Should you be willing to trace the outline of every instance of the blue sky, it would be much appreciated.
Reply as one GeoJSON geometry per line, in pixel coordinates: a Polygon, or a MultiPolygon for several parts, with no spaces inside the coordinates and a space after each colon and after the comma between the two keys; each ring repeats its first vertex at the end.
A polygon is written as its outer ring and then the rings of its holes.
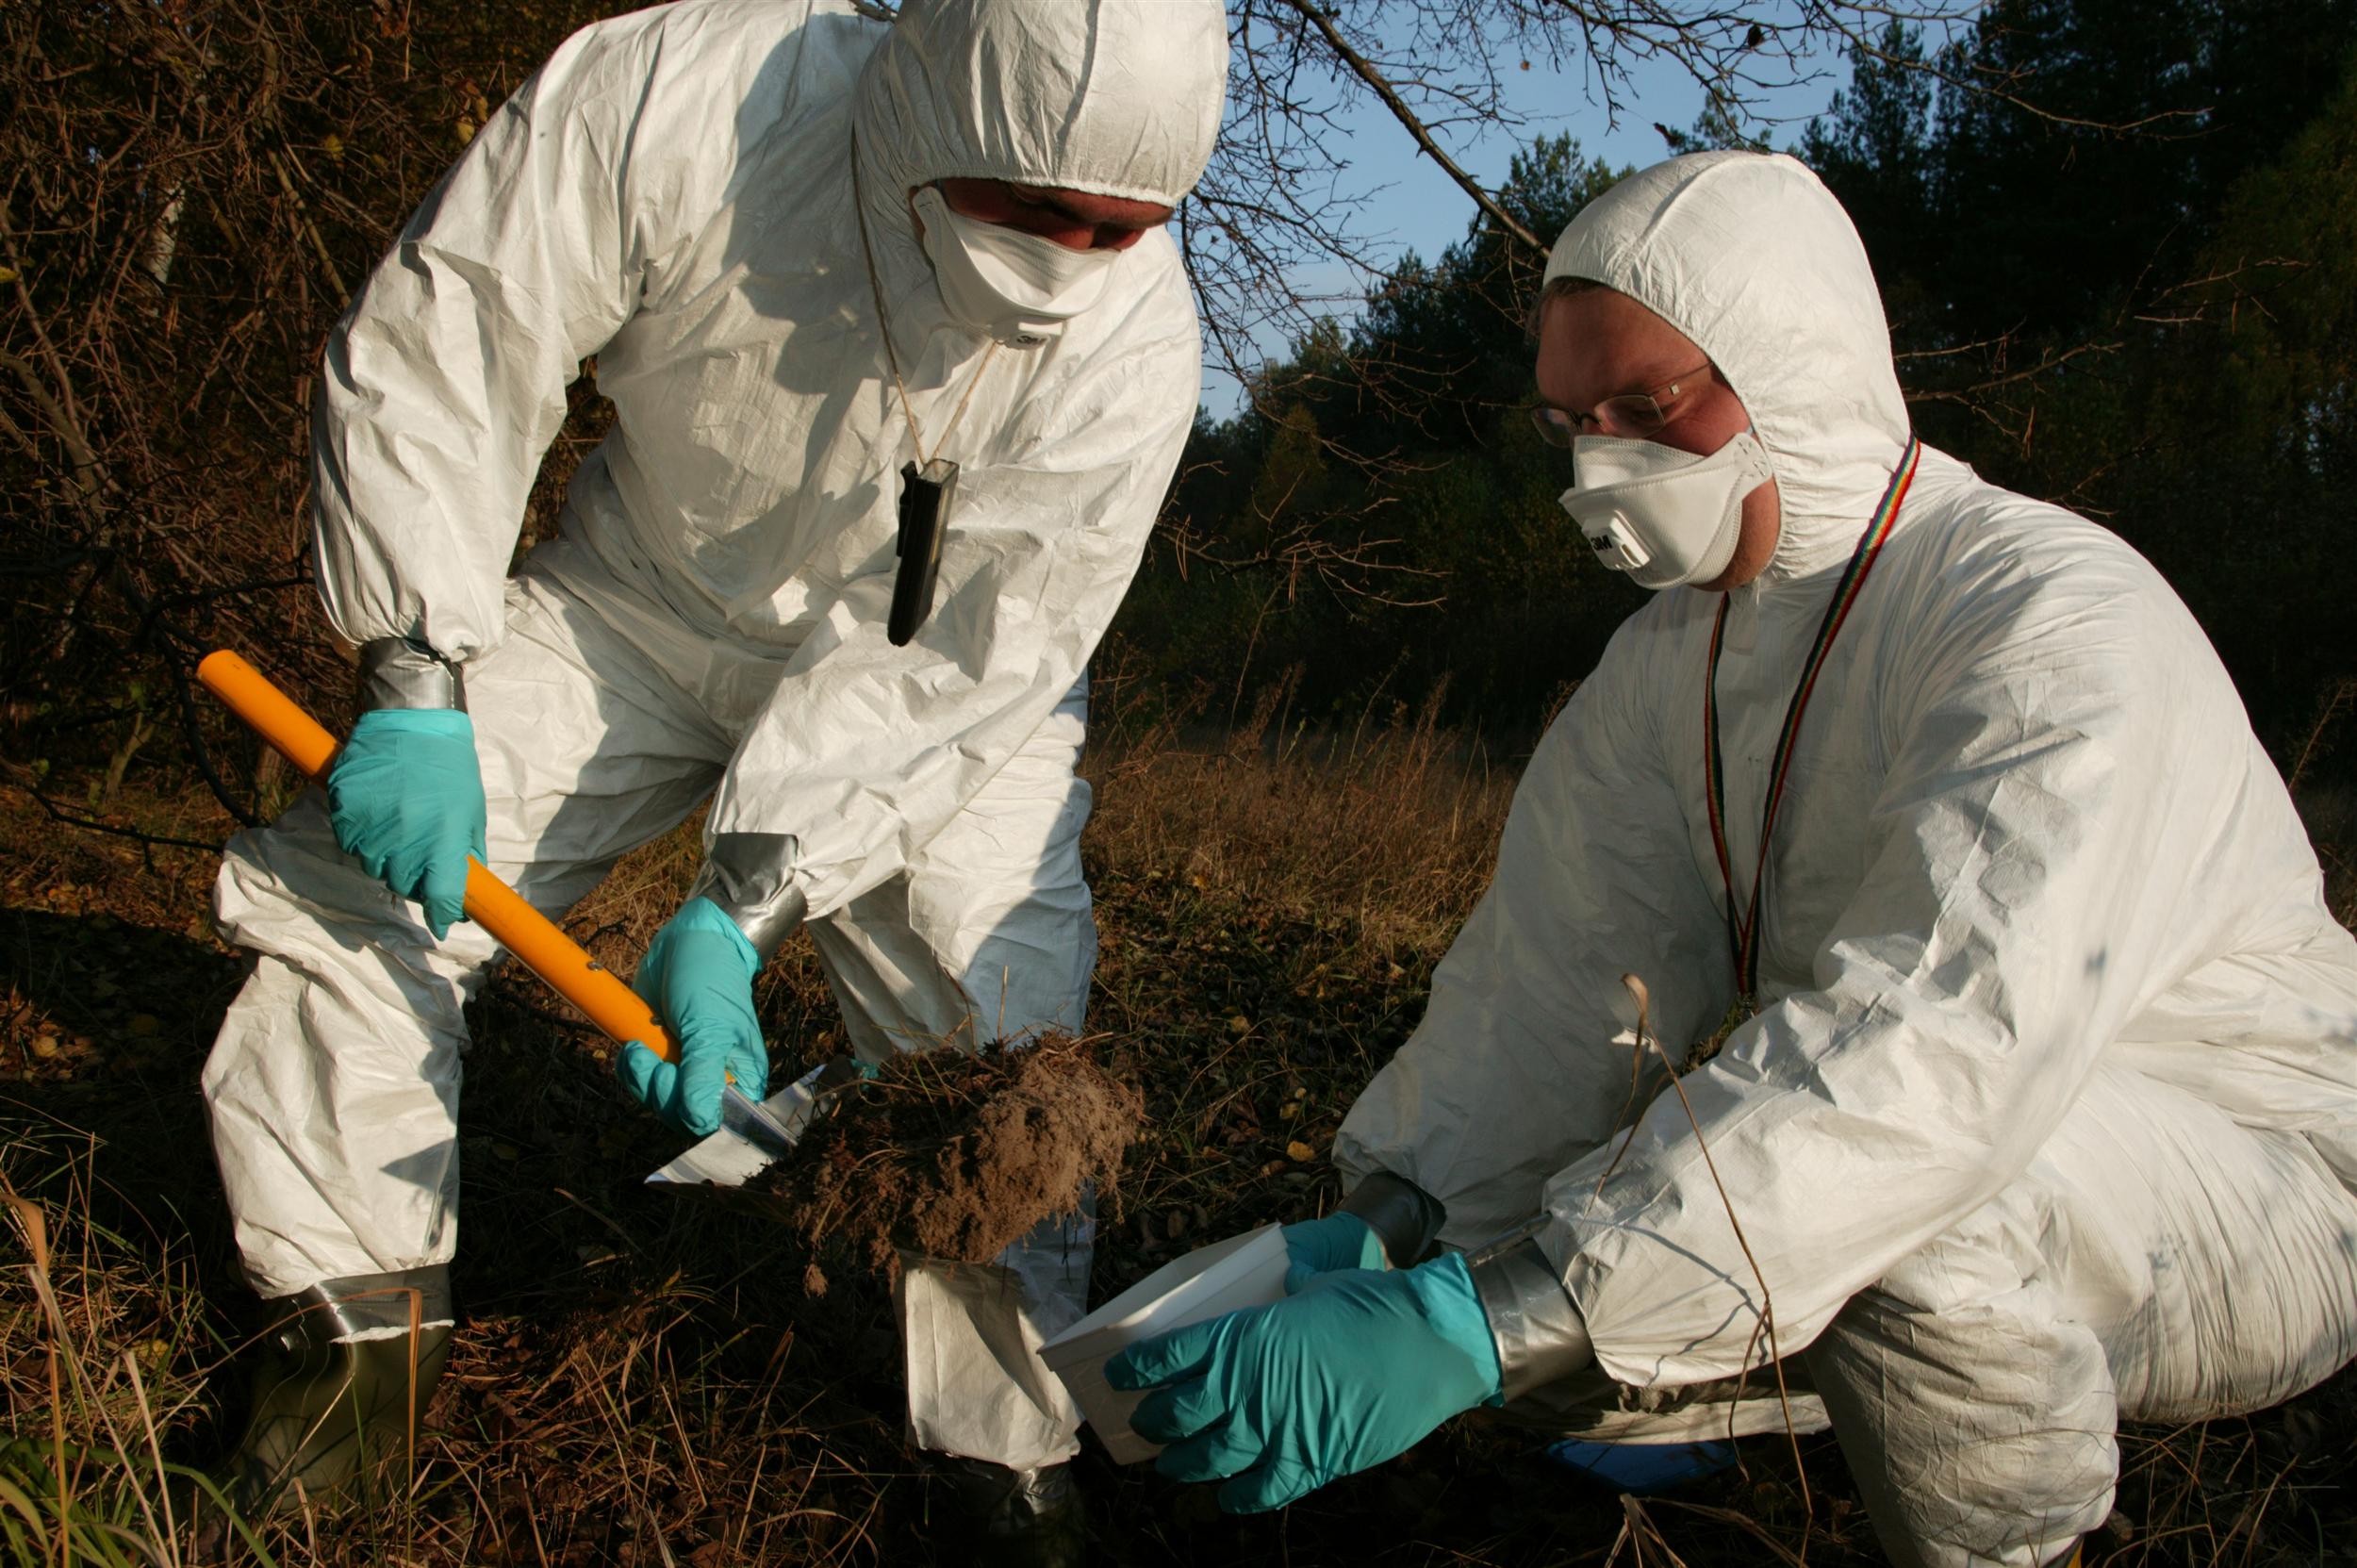
{"type": "MultiPolygon", "coordinates": [[[[1454,157],[1489,189],[1502,180],[1513,152],[1540,134],[1571,133],[1590,156],[1640,168],[1667,155],[1655,121],[1681,129],[1690,127],[1705,107],[1701,91],[1682,71],[1654,64],[1636,67],[1616,124],[1589,94],[1576,74],[1558,74],[1538,67],[1512,77],[1510,103],[1526,122],[1515,129],[1490,127],[1483,135],[1445,134],[1441,138],[1454,157]]],[[[1462,236],[1474,210],[1471,201],[1412,141],[1406,131],[1378,105],[1367,98],[1345,119],[1352,162],[1343,183],[1353,192],[1379,191],[1359,223],[1387,262],[1411,249],[1428,260],[1462,236]]],[[[1835,91],[1849,78],[1844,61],[1824,60],[1817,80],[1772,94],[1764,107],[1781,124],[1769,129],[1769,141],[1782,147],[1799,140],[1801,120],[1822,110],[1835,91]]],[[[1339,295],[1331,309],[1348,319],[1365,285],[1337,264],[1305,270],[1292,280],[1305,295],[1339,295]]],[[[1239,405],[1239,388],[1224,371],[1207,367],[1203,403],[1213,416],[1227,416],[1239,405]]],[[[1273,334],[1262,342],[1263,353],[1282,355],[1289,345],[1273,334]]]]}

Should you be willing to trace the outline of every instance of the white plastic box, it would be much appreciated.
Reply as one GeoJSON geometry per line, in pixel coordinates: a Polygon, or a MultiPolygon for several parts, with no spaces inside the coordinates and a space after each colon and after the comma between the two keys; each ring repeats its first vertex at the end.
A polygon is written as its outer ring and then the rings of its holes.
{"type": "Polygon", "coordinates": [[[1104,1378],[1104,1364],[1111,1356],[1131,1343],[1232,1311],[1282,1300],[1288,1256],[1278,1226],[1269,1225],[1198,1249],[1162,1266],[1041,1347],[1041,1359],[1060,1377],[1114,1460],[1129,1464],[1152,1458],[1161,1447],[1132,1431],[1129,1418],[1145,1395],[1113,1390],[1104,1378]]]}

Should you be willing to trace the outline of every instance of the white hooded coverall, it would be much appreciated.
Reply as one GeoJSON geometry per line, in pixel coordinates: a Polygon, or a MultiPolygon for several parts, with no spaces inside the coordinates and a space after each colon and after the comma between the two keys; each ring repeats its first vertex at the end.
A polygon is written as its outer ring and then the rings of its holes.
{"type": "MultiPolygon", "coordinates": [[[[1078,847],[1090,793],[1074,773],[1085,718],[1084,666],[1132,576],[1194,414],[1201,376],[1196,316],[1172,239],[1158,229],[1117,255],[1101,299],[1044,345],[998,348],[949,318],[910,214],[909,190],[947,175],[991,177],[1175,205],[1209,157],[1225,87],[1225,18],[1211,0],[931,0],[884,25],[837,0],[686,0],[596,25],[570,38],[490,121],[415,217],[332,336],[315,424],[320,586],[335,628],[352,641],[412,636],[462,664],[488,803],[489,866],[554,916],[717,788],[706,838],[778,846],[775,880],[797,898],[860,1053],[1080,1027],[1096,937],[1078,847]],[[962,464],[931,617],[906,648],[888,643],[899,467],[915,455],[882,337],[854,202],[854,145],[877,277],[925,450],[962,464]],[[569,484],[561,534],[508,574],[527,495],[581,361],[591,355],[617,423],[569,484]]],[[[267,830],[238,836],[218,883],[223,927],[261,959],[226,1019],[205,1075],[219,1157],[250,1282],[266,1295],[448,1261],[454,1247],[462,1008],[496,950],[472,923],[436,945],[415,912],[338,854],[317,792],[267,830]]],[[[1069,1455],[1077,1414],[1030,1350],[1081,1311],[1089,1245],[1085,1221],[995,1268],[912,1279],[907,1309],[912,1428],[924,1444],[1024,1468],[1069,1455]]]]}
{"type": "MultiPolygon", "coordinates": [[[[1929,450],[1804,717],[1767,874],[1759,1012],[1683,1082],[1701,1133],[1656,1071],[1633,1095],[1627,971],[1649,982],[1653,1027],[1675,1060],[1715,1029],[1735,993],[1705,787],[1704,682],[1717,594],[1673,588],[1630,619],[1545,736],[1516,793],[1492,884],[1436,974],[1427,1016],[1352,1109],[1335,1153],[1349,1180],[1390,1170],[1446,1205],[1445,1240],[1470,1247],[1526,1224],[1583,1317],[1602,1376],[1537,1391],[1525,1403],[1600,1435],[1658,1441],[1728,1429],[1703,1387],[1763,1364],[1770,1305],[1779,1349],[1816,1390],[1796,1413],[1835,1426],[1892,1560],[1904,1565],[2045,1562],[2106,1517],[2117,1473],[2116,1421],[2200,1419],[2273,1403],[2318,1382],[2357,1348],[2357,944],[2327,913],[2316,856],[2214,651],[2167,585],[2120,539],[2067,511],[1999,489],[1929,450]]],[[[1700,345],[1742,401],[1775,468],[1783,528],[1771,566],[1732,596],[1718,684],[1733,896],[1750,897],[1771,752],[1835,583],[1900,460],[1909,431],[1875,286],[1857,236],[1829,191],[1791,158],[1718,153],[1674,159],[1625,180],[1581,213],[1556,246],[1546,275],[1597,280],[1644,304],[1700,345]]],[[[1754,1372],[1734,1425],[1747,1431],[1780,1426],[1773,1378],[1754,1372]]]]}

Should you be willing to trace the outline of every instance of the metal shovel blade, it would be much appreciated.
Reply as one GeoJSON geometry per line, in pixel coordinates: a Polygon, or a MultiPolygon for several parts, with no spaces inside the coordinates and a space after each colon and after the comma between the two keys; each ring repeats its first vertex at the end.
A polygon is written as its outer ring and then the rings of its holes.
{"type": "Polygon", "coordinates": [[[732,1083],[723,1091],[722,1127],[648,1176],[646,1183],[737,1187],[791,1150],[836,1091],[862,1079],[860,1066],[851,1057],[837,1057],[815,1068],[764,1101],[754,1102],[732,1083]]]}

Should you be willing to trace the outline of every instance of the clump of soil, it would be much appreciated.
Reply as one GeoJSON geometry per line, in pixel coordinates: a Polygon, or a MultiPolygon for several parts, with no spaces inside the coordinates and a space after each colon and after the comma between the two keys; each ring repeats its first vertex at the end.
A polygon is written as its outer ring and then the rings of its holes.
{"type": "Polygon", "coordinates": [[[899,1055],[868,1080],[844,1090],[795,1151],[749,1182],[747,1191],[801,1232],[816,1249],[889,1272],[897,1249],[963,1263],[988,1263],[1044,1219],[1074,1211],[1092,1183],[1102,1201],[1114,1201],[1124,1155],[1140,1131],[1145,1109],[1139,1090],[1108,1071],[1092,1043],[1060,1035],[1012,1048],[994,1046],[976,1055],[949,1049],[899,1055]]]}

